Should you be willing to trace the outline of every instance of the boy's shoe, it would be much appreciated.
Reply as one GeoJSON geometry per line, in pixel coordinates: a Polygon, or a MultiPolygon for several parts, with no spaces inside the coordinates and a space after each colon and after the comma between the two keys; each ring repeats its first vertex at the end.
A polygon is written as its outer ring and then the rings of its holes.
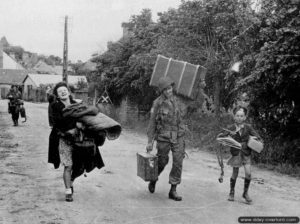
{"type": "Polygon", "coordinates": [[[169,198],[176,201],[182,201],[182,197],[178,195],[176,191],[170,191],[169,194],[169,198]]]}
{"type": "Polygon", "coordinates": [[[148,189],[150,193],[154,193],[155,191],[156,181],[150,181],[148,185],[148,189]]]}
{"type": "Polygon", "coordinates": [[[228,201],[234,201],[234,192],[230,192],[228,199],[228,201]]]}
{"type": "Polygon", "coordinates": [[[228,201],[234,201],[234,195],[235,191],[234,188],[235,190],[236,179],[230,178],[230,193],[228,199],[228,201]]]}
{"type": "Polygon", "coordinates": [[[65,200],[68,202],[72,202],[73,201],[72,194],[66,194],[66,196],[65,200]]]}
{"type": "Polygon", "coordinates": [[[252,201],[252,200],[249,196],[247,192],[244,192],[243,195],[244,200],[245,199],[247,203],[251,203],[252,201]]]}
{"type": "Polygon", "coordinates": [[[252,201],[253,200],[249,197],[248,192],[248,190],[250,185],[251,179],[249,179],[245,178],[244,185],[244,190],[243,197],[246,201],[247,203],[251,203],[252,201]]]}

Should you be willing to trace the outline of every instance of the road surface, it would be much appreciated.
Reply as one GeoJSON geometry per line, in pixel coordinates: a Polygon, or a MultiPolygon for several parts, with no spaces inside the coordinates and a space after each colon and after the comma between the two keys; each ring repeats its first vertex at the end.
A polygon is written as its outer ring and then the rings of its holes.
{"type": "Polygon", "coordinates": [[[239,177],[236,188],[236,200],[232,202],[227,201],[229,190],[230,167],[226,167],[224,183],[220,184],[217,179],[220,173],[215,155],[195,149],[187,149],[189,157],[184,160],[184,165],[182,183],[178,188],[178,192],[183,196],[183,201],[179,202],[168,199],[169,186],[168,181],[168,174],[170,170],[170,163],[160,178],[154,194],[150,194],[147,189],[147,183],[136,175],[136,153],[145,150],[146,142],[146,137],[131,130],[123,130],[119,139],[112,141],[107,141],[100,150],[106,166],[100,170],[96,169],[84,176],[79,177],[75,183],[74,201],[70,203],[64,201],[64,187],[62,177],[62,168],[55,170],[52,164],[47,164],[48,148],[48,138],[50,131],[47,118],[47,104],[25,103],[28,119],[26,123],[20,122],[20,126],[14,127],[7,111],[7,100],[0,100],[0,220],[1,224],[13,223],[30,224],[58,224],[62,223],[83,224],[109,223],[140,224],[158,223],[163,224],[196,224],[200,223],[209,224],[231,224],[238,223],[238,216],[300,216],[300,180],[269,171],[253,168],[253,181],[250,187],[250,195],[255,202],[251,205],[246,204],[242,198],[244,170],[240,171],[239,177]]]}

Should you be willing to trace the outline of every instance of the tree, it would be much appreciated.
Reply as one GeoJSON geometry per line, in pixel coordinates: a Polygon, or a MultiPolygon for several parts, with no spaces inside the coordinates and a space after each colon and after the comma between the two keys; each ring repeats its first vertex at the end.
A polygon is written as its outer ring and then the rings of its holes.
{"type": "Polygon", "coordinates": [[[299,2],[290,0],[284,1],[264,1],[260,13],[259,11],[260,18],[259,22],[255,24],[253,30],[247,33],[247,38],[252,38],[253,47],[250,52],[244,55],[243,60],[242,79],[235,82],[235,91],[247,91],[251,98],[251,108],[255,123],[265,131],[265,136],[272,142],[282,146],[280,149],[273,147],[274,153],[271,154],[274,161],[289,162],[293,164],[300,162],[299,135],[300,137],[300,122],[299,118],[300,110],[300,97],[297,92],[300,87],[300,50],[299,46],[300,36],[299,27],[300,29],[299,2]]]}
{"type": "Polygon", "coordinates": [[[132,16],[128,26],[133,35],[127,38],[114,43],[108,43],[108,51],[98,57],[98,67],[110,77],[118,97],[124,95],[134,95],[147,96],[148,86],[157,54],[162,54],[166,56],[196,64],[205,65],[208,69],[208,93],[214,95],[214,101],[217,106],[217,116],[218,118],[221,105],[225,91],[223,78],[225,77],[226,70],[233,59],[236,50],[229,41],[245,29],[251,21],[253,12],[250,9],[249,2],[245,0],[243,1],[234,0],[226,1],[183,1],[178,9],[171,9],[166,12],[159,14],[159,23],[153,23],[150,9],[144,9],[141,14],[132,16]],[[120,70],[113,70],[116,68],[125,68],[120,70]]]}
{"type": "MultiPolygon", "coordinates": [[[[299,137],[300,133],[299,116],[299,95],[295,92],[300,88],[299,61],[299,3],[295,0],[271,0],[261,1],[261,10],[257,12],[252,9],[250,0],[195,0],[191,1],[183,1],[178,9],[172,9],[159,14],[159,21],[155,24],[151,18],[151,11],[146,9],[142,11],[140,15],[134,15],[126,26],[132,34],[116,42],[108,42],[108,50],[102,54],[95,57],[99,71],[97,78],[102,80],[100,86],[106,86],[115,102],[129,95],[140,105],[151,105],[152,100],[156,96],[155,89],[148,86],[157,54],[162,54],[166,56],[196,64],[204,65],[208,69],[206,81],[207,85],[206,92],[213,99],[216,117],[219,118],[222,108],[229,109],[233,104],[238,95],[245,92],[250,96],[250,110],[255,124],[264,130],[264,136],[269,136],[270,142],[276,136],[284,146],[280,153],[275,152],[264,157],[295,162],[300,161],[299,137]],[[229,68],[235,61],[242,61],[241,72],[231,72],[229,68]]],[[[200,107],[196,103],[194,107],[200,107]]]]}
{"type": "Polygon", "coordinates": [[[11,54],[9,53],[13,53],[15,55],[15,59],[18,61],[22,60],[22,56],[24,52],[24,49],[22,47],[18,46],[8,46],[8,47],[4,49],[6,53],[11,54]]]}
{"type": "Polygon", "coordinates": [[[155,57],[149,52],[155,47],[153,42],[155,38],[153,38],[155,26],[152,21],[150,9],[144,9],[141,14],[132,16],[128,26],[134,35],[129,37],[125,37],[116,42],[109,42],[107,45],[108,50],[102,54],[94,58],[93,62],[96,62],[99,70],[98,82],[101,82],[99,92],[104,92],[104,86],[106,86],[113,102],[120,103],[122,98],[128,96],[132,98],[136,102],[149,105],[151,100],[142,100],[154,95],[152,90],[147,83],[149,83],[152,71],[155,61],[155,57]],[[105,78],[103,82],[102,74],[105,73],[105,78]]]}
{"type": "Polygon", "coordinates": [[[244,50],[241,46],[236,45],[232,40],[250,26],[255,18],[254,13],[250,6],[250,1],[241,1],[233,0],[227,1],[208,0],[204,1],[183,1],[177,10],[173,9],[160,15],[160,23],[164,25],[164,35],[160,42],[159,49],[165,52],[168,52],[168,56],[177,58],[197,64],[201,64],[208,68],[207,79],[207,88],[208,94],[214,96],[214,102],[216,109],[216,117],[219,117],[220,108],[225,105],[228,109],[229,103],[227,99],[229,94],[226,88],[224,80],[230,64],[240,52],[244,50]]]}

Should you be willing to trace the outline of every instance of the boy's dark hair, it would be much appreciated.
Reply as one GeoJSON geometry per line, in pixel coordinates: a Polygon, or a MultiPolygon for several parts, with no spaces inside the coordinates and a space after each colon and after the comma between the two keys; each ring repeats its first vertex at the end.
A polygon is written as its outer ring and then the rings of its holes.
{"type": "Polygon", "coordinates": [[[233,111],[234,116],[239,110],[243,110],[243,111],[246,117],[248,112],[248,111],[246,107],[240,106],[238,106],[234,108],[233,111]]]}
{"type": "Polygon", "coordinates": [[[57,91],[58,88],[63,86],[67,88],[68,89],[69,89],[67,83],[65,82],[60,82],[56,84],[53,90],[53,94],[57,97],[58,96],[57,91]]]}

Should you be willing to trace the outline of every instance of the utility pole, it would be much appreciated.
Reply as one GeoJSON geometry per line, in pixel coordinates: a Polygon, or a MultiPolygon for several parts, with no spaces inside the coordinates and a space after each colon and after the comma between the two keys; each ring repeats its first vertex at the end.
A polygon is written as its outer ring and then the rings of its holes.
{"type": "Polygon", "coordinates": [[[68,83],[68,73],[67,75],[68,69],[68,16],[65,16],[65,22],[64,37],[64,41],[63,58],[63,81],[67,83],[68,83]]]}

